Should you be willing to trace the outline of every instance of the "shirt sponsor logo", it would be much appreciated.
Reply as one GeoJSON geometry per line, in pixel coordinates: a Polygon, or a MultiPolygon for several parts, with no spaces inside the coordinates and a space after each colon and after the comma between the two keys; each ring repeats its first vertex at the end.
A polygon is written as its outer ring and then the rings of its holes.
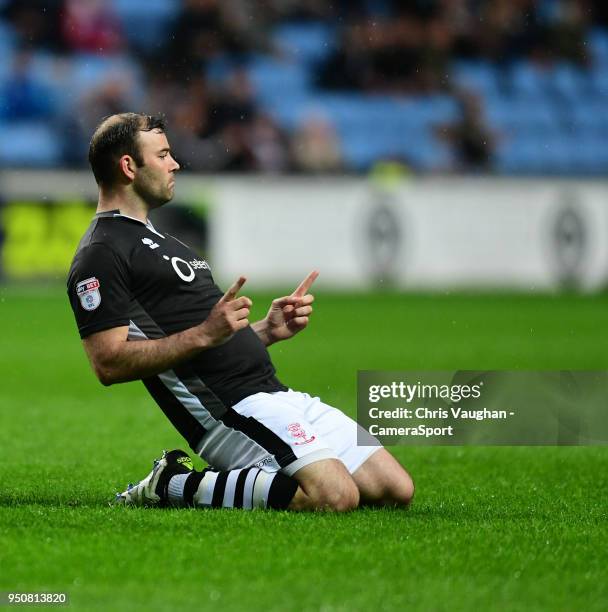
{"type": "Polygon", "coordinates": [[[308,435],[300,423],[292,423],[287,426],[287,431],[290,436],[295,439],[294,445],[302,445],[307,444],[312,442],[316,439],[316,435],[308,435]]]}
{"type": "Polygon", "coordinates": [[[193,269],[205,269],[210,270],[210,267],[208,263],[204,260],[196,260],[196,259],[189,262],[193,269]]]}
{"type": "Polygon", "coordinates": [[[99,289],[100,287],[100,282],[96,277],[92,277],[76,284],[76,292],[79,298],[81,305],[85,310],[90,311],[94,310],[101,304],[101,297],[99,289]]]}

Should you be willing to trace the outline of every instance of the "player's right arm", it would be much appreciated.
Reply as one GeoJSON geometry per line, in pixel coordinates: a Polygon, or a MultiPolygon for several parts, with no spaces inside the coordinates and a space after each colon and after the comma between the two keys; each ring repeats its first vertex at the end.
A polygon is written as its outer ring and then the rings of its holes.
{"type": "Polygon", "coordinates": [[[87,355],[98,378],[104,385],[135,380],[158,374],[169,369],[201,352],[226,342],[233,334],[249,325],[248,317],[251,304],[249,298],[236,296],[246,280],[243,276],[233,284],[212,309],[205,321],[201,324],[172,335],[157,339],[128,339],[132,301],[132,278],[128,258],[117,249],[108,244],[93,243],[81,248],[75,257],[68,280],[68,293],[87,355]]]}
{"type": "Polygon", "coordinates": [[[169,369],[207,349],[220,345],[228,340],[238,331],[250,325],[248,318],[252,302],[248,297],[235,297],[245,281],[245,277],[240,277],[216,304],[205,321],[198,325],[178,333],[163,338],[128,341],[129,326],[120,326],[95,333],[83,339],[83,345],[95,374],[102,384],[106,385],[137,380],[158,374],[169,369]]]}

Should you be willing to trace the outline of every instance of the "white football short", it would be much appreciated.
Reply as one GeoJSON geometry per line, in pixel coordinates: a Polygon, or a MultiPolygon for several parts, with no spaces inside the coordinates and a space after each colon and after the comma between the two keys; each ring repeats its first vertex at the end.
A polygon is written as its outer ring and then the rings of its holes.
{"type": "Polygon", "coordinates": [[[214,468],[221,471],[256,466],[268,472],[281,472],[290,476],[303,467],[320,460],[333,458],[341,460],[352,475],[375,451],[383,447],[379,444],[372,446],[357,446],[358,424],[342,412],[305,393],[290,390],[284,392],[258,393],[244,399],[232,407],[231,418],[221,420],[204,435],[195,451],[214,468]]]}

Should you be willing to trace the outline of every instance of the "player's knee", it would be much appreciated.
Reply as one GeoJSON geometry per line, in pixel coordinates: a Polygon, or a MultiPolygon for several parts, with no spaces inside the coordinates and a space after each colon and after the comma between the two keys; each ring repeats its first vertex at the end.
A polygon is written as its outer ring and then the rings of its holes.
{"type": "Polygon", "coordinates": [[[309,509],[324,510],[343,512],[355,509],[359,504],[359,489],[344,465],[338,459],[329,459],[314,463],[299,470],[294,476],[307,496],[309,509]]]}
{"type": "Polygon", "coordinates": [[[413,481],[409,474],[404,474],[399,480],[399,482],[393,484],[388,493],[388,497],[395,505],[407,507],[411,504],[414,496],[415,490],[414,482],[413,481]]]}
{"type": "Polygon", "coordinates": [[[407,474],[401,489],[400,496],[400,500],[403,505],[408,506],[412,503],[414,497],[415,491],[415,486],[412,478],[407,474]]]}
{"type": "Polygon", "coordinates": [[[359,503],[359,491],[354,481],[348,478],[331,478],[324,482],[322,486],[316,488],[310,492],[314,505],[317,509],[340,512],[344,512],[352,510],[358,507],[359,503]]]}
{"type": "Polygon", "coordinates": [[[341,512],[345,512],[353,510],[357,508],[359,504],[359,491],[354,483],[342,483],[340,486],[323,491],[320,495],[317,501],[320,508],[332,511],[341,512]]]}

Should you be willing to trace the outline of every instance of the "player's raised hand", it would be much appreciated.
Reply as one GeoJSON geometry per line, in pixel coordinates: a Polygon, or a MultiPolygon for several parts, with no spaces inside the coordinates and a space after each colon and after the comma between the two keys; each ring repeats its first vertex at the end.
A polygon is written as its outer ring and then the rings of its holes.
{"type": "Polygon", "coordinates": [[[241,276],[225,293],[215,305],[207,318],[200,326],[201,331],[204,335],[209,347],[220,345],[229,340],[236,332],[249,326],[249,317],[252,301],[246,296],[237,297],[238,293],[246,281],[245,277],[241,276]]]}
{"type": "Polygon", "coordinates": [[[238,293],[246,281],[246,277],[240,276],[233,284],[225,293],[220,299],[218,303],[227,302],[233,301],[236,297],[238,293]]]}
{"type": "Polygon", "coordinates": [[[309,318],[313,311],[312,304],[314,300],[314,295],[307,293],[319,274],[316,270],[310,273],[294,291],[291,295],[275,299],[272,303],[266,318],[268,343],[284,340],[292,337],[307,326],[309,322],[309,318]]]}
{"type": "Polygon", "coordinates": [[[297,297],[301,297],[305,296],[312,285],[316,279],[319,275],[319,271],[314,270],[308,274],[308,275],[300,284],[294,291],[291,295],[297,297]]]}

